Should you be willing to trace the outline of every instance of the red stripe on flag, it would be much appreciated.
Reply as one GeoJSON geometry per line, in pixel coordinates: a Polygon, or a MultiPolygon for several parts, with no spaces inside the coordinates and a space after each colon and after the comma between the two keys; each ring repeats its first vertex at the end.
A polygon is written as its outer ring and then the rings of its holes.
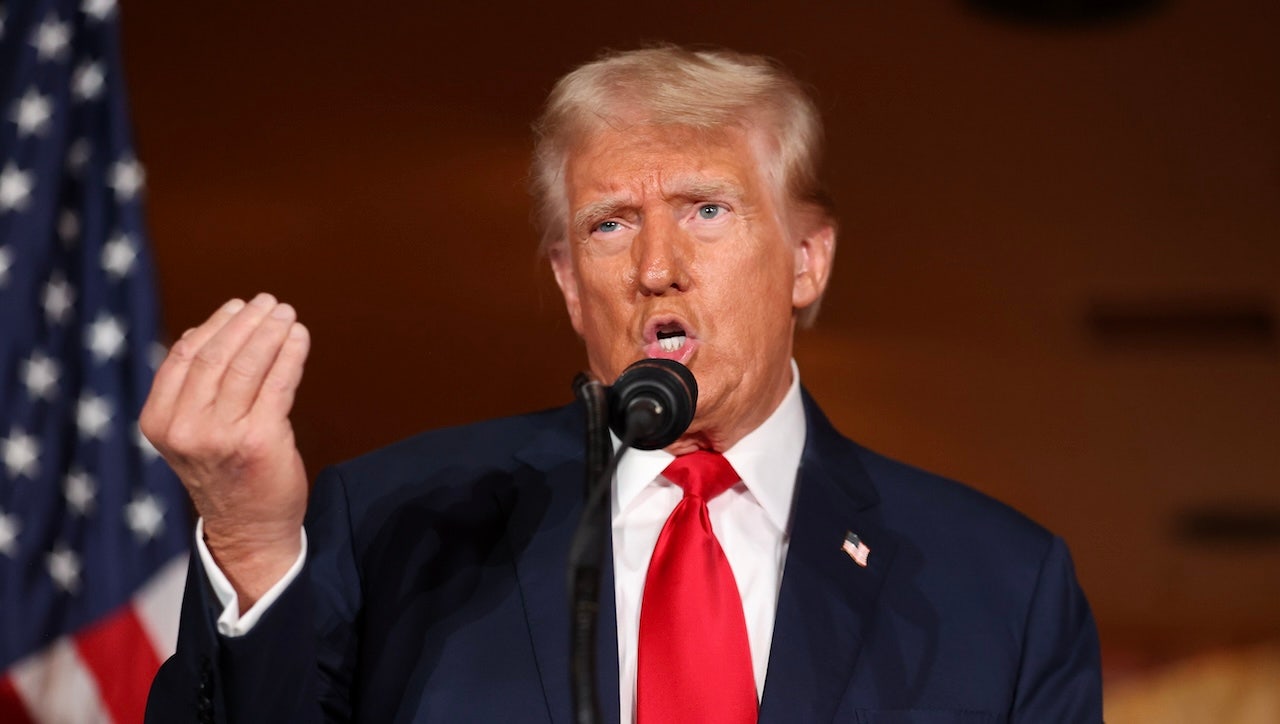
{"type": "Polygon", "coordinates": [[[10,724],[35,724],[27,710],[19,693],[8,676],[2,676],[0,680],[0,721],[10,724]]]}
{"type": "Polygon", "coordinates": [[[114,614],[84,629],[75,636],[78,652],[98,683],[101,699],[114,721],[122,723],[141,722],[144,717],[146,700],[150,685],[160,665],[158,656],[132,606],[126,604],[114,614]]]}

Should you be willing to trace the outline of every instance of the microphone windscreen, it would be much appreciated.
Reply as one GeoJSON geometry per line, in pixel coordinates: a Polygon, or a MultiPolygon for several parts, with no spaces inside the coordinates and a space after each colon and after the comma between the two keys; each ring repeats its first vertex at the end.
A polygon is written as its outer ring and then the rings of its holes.
{"type": "Polygon", "coordinates": [[[609,390],[608,397],[610,427],[619,438],[631,441],[631,446],[645,450],[660,449],[676,441],[693,421],[697,399],[697,384],[691,371],[684,364],[666,359],[642,359],[626,368],[609,390]],[[649,414],[636,415],[638,410],[649,414]]]}

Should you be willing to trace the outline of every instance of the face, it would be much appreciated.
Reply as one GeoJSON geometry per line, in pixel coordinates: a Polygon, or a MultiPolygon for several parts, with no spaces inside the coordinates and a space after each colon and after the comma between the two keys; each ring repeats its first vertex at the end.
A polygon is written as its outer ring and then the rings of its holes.
{"type": "Polygon", "coordinates": [[[686,363],[698,380],[699,396],[696,418],[687,435],[668,450],[678,454],[697,447],[724,450],[766,419],[788,390],[796,310],[816,302],[825,286],[835,238],[831,227],[790,209],[779,191],[765,179],[758,142],[748,130],[733,128],[706,133],[679,127],[646,127],[599,131],[569,155],[565,179],[568,208],[567,240],[551,249],[551,261],[574,327],[584,340],[592,373],[609,384],[629,365],[641,358],[663,357],[686,363]]]}

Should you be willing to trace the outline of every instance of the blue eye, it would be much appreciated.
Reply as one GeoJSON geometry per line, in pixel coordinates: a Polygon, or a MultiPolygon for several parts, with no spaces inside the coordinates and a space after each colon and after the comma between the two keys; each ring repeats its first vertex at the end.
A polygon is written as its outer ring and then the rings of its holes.
{"type": "Polygon", "coordinates": [[[620,223],[616,221],[604,221],[597,226],[596,230],[601,232],[608,233],[616,231],[620,228],[620,223]]]}
{"type": "Polygon", "coordinates": [[[724,208],[718,204],[704,204],[698,208],[698,214],[701,219],[713,219],[720,215],[724,208]]]}

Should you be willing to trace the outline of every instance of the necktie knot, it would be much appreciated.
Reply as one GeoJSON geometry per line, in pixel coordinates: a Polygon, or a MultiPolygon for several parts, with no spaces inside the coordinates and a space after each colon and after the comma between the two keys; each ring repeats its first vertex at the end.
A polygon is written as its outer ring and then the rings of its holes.
{"type": "Polygon", "coordinates": [[[684,489],[685,495],[700,498],[705,502],[714,498],[738,482],[741,478],[727,460],[719,453],[703,450],[679,456],[663,471],[662,476],[684,489]]]}

